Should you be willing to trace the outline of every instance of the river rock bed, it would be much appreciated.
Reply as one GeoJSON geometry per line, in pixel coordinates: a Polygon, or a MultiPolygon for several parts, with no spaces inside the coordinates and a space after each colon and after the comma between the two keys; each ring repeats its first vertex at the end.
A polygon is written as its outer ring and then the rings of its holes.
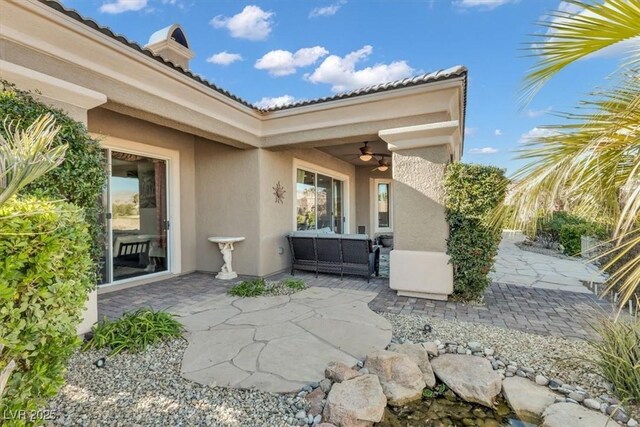
{"type": "Polygon", "coordinates": [[[487,358],[491,361],[493,368],[504,377],[518,376],[529,379],[539,385],[545,386],[565,397],[559,397],[556,402],[566,402],[580,404],[590,409],[609,414],[613,411],[613,417],[619,424],[635,426],[640,414],[637,406],[627,406],[627,414],[618,409],[620,402],[612,393],[612,388],[596,371],[587,359],[594,357],[593,351],[586,342],[578,340],[570,340],[560,337],[536,335],[514,330],[462,322],[452,319],[445,320],[414,315],[406,315],[387,313],[378,313],[391,322],[394,342],[422,342],[433,341],[437,343],[440,354],[449,353],[474,355],[487,358]]]}

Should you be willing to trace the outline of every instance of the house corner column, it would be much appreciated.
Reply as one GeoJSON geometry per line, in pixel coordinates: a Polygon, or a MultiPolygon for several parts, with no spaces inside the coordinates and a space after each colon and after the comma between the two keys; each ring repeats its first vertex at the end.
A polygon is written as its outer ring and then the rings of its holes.
{"type": "Polygon", "coordinates": [[[453,291],[453,270],[446,253],[449,230],[445,215],[444,200],[445,192],[443,180],[447,164],[451,162],[454,151],[453,138],[457,132],[457,122],[449,122],[441,124],[418,126],[380,131],[380,137],[387,142],[392,153],[392,173],[394,189],[393,211],[394,248],[390,254],[390,288],[397,290],[399,295],[441,300],[446,300],[453,291]]]}
{"type": "MultiPolygon", "coordinates": [[[[51,106],[62,110],[73,119],[82,123],[86,126],[88,125],[88,111],[107,102],[107,97],[103,94],[67,81],[61,80],[28,68],[0,59],[0,78],[16,85],[19,89],[37,92],[35,96],[42,102],[51,106]]],[[[97,298],[97,289],[89,293],[83,314],[83,320],[76,328],[79,335],[89,332],[98,319],[97,298]]]]}

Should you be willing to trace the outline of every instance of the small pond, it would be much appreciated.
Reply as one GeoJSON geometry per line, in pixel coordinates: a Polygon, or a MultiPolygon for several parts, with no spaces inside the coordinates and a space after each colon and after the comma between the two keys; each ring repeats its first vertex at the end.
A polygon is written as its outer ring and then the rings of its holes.
{"type": "Polygon", "coordinates": [[[461,400],[451,391],[446,391],[443,396],[431,398],[424,398],[420,401],[404,406],[394,408],[387,407],[383,420],[375,425],[379,427],[403,427],[410,426],[433,427],[457,426],[464,427],[468,426],[487,427],[536,427],[536,425],[519,420],[505,402],[500,400],[495,410],[490,409],[480,405],[467,403],[461,400]]]}

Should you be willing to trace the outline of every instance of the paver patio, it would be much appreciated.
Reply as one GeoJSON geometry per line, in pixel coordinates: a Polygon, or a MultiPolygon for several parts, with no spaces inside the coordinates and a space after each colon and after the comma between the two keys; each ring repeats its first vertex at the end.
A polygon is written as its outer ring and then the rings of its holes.
{"type": "Polygon", "coordinates": [[[582,285],[581,281],[605,282],[606,278],[592,265],[577,259],[565,259],[543,254],[522,250],[515,244],[525,239],[521,233],[515,232],[505,232],[499,248],[499,253],[491,277],[496,282],[533,288],[566,291],[582,293],[591,293],[588,289],[582,285]]]}

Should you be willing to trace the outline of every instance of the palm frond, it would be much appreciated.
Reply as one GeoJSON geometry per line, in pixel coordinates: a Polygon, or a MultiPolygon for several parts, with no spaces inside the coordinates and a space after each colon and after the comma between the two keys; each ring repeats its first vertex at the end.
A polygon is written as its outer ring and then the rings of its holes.
{"type": "MultiPolygon", "coordinates": [[[[565,0],[566,4],[573,5],[579,12],[559,11],[551,13],[548,20],[539,24],[547,30],[545,34],[534,35],[535,39],[526,50],[539,59],[525,78],[523,90],[523,101],[528,102],[549,79],[570,64],[605,48],[640,36],[640,0],[605,0],[601,3],[591,1],[565,0]]],[[[629,64],[637,63],[640,59],[640,41],[638,47],[629,49],[629,64]]]]}
{"type": "Polygon", "coordinates": [[[4,121],[4,127],[6,139],[0,135],[0,206],[20,189],[59,165],[64,159],[67,147],[65,144],[52,147],[54,140],[60,129],[55,124],[55,119],[50,113],[40,117],[24,130],[20,130],[18,123],[4,121]]]}

